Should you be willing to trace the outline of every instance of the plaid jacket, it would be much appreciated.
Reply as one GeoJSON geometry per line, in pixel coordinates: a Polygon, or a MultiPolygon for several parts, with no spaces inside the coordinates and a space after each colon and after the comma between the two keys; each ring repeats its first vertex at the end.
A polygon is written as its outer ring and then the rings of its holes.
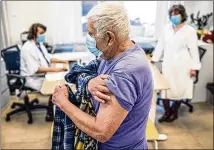
{"type": "MultiPolygon", "coordinates": [[[[84,149],[97,149],[97,146],[98,142],[94,139],[88,136],[80,130],[79,130],[68,116],[56,106],[56,108],[54,120],[54,127],[52,141],[52,150],[63,150],[84,149]]],[[[77,93],[73,93],[69,86],[67,86],[69,93],[69,100],[75,105],[85,112],[89,114],[94,116],[96,115],[94,111],[90,100],[91,96],[87,89],[87,84],[89,80],[97,76],[97,71],[100,61],[97,59],[90,62],[89,65],[83,67],[75,64],[71,69],[71,71],[65,76],[65,80],[69,83],[73,83],[76,84],[77,93]]]]}

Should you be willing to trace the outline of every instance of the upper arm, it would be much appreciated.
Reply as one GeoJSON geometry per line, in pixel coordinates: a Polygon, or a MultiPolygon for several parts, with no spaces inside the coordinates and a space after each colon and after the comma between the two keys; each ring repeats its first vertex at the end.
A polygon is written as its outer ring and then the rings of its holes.
{"type": "Polygon", "coordinates": [[[96,117],[96,126],[99,127],[100,130],[102,134],[98,138],[98,139],[102,139],[101,142],[103,141],[104,142],[109,140],[117,130],[120,126],[123,121],[126,117],[128,113],[129,112],[122,107],[121,106],[116,99],[114,95],[112,95],[110,100],[103,104],[100,104],[99,110],[96,117]]]}
{"type": "Polygon", "coordinates": [[[35,53],[32,52],[34,51],[24,51],[26,52],[21,52],[23,53],[22,56],[24,58],[22,58],[25,62],[27,69],[28,70],[30,75],[34,75],[36,73],[40,66],[39,60],[40,61],[36,56],[38,55],[35,53]]]}
{"type": "Polygon", "coordinates": [[[111,100],[106,102],[106,103],[100,105],[97,116],[97,120],[96,120],[98,124],[102,129],[102,131],[106,134],[107,138],[110,138],[117,130],[120,126],[123,121],[126,117],[129,111],[131,111],[135,103],[137,98],[137,94],[136,89],[134,82],[130,79],[128,75],[127,76],[124,72],[122,74],[116,73],[114,73],[110,74],[109,78],[105,80],[106,82],[107,87],[108,87],[112,94],[111,96],[111,100]]]}

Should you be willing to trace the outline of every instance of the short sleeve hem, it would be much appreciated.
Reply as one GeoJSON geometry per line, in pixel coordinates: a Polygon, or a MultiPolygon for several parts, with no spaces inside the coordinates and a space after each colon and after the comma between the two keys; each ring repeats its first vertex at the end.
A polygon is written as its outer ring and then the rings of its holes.
{"type": "Polygon", "coordinates": [[[108,88],[115,96],[117,101],[118,101],[118,102],[123,108],[129,112],[129,110],[130,112],[133,106],[129,103],[117,96],[116,95],[117,94],[114,94],[116,91],[115,89],[109,81],[110,80],[105,80],[108,88]]]}

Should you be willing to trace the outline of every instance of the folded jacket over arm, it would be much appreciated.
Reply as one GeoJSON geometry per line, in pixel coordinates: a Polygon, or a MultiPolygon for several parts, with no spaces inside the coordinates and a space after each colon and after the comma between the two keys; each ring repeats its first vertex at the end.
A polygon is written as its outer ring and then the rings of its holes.
{"type": "MultiPolygon", "coordinates": [[[[54,127],[52,141],[52,149],[55,150],[63,150],[84,149],[97,149],[97,146],[98,142],[94,139],[88,136],[76,127],[74,123],[72,121],[60,108],[56,106],[56,110],[54,120],[54,127]]],[[[97,76],[97,71],[100,61],[97,59],[90,62],[89,65],[85,66],[80,66],[76,64],[72,67],[70,72],[65,76],[65,80],[69,83],[73,83],[76,84],[76,89],[77,89],[76,93],[73,93],[69,86],[67,86],[69,93],[69,101],[78,107],[83,111],[93,116],[95,116],[96,115],[93,108],[90,100],[91,96],[87,89],[87,84],[89,80],[97,76]]]]}

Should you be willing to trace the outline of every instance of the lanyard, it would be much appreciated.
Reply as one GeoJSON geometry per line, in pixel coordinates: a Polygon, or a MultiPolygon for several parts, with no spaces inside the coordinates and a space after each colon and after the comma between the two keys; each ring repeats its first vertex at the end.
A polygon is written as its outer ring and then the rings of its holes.
{"type": "Polygon", "coordinates": [[[45,56],[45,55],[42,50],[39,44],[38,46],[37,46],[40,51],[42,54],[48,65],[49,67],[50,65],[50,63],[45,56]]]}

